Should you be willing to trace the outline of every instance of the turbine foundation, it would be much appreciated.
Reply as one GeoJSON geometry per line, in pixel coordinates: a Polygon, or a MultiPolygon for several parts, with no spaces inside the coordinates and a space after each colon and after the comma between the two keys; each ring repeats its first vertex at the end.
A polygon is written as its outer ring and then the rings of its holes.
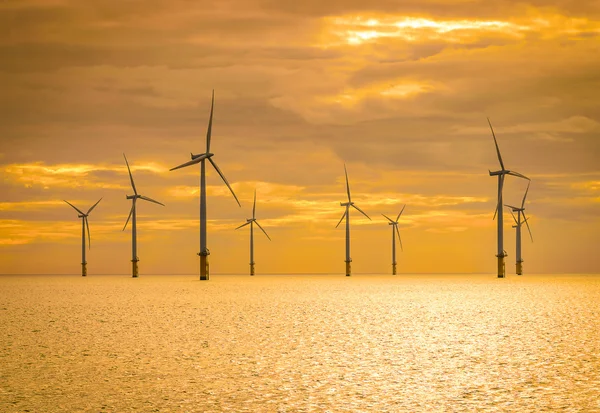
{"type": "Polygon", "coordinates": [[[392,264],[392,268],[393,272],[392,270],[393,275],[396,275],[397,273],[397,267],[396,269],[397,264],[395,263],[392,264]]]}
{"type": "Polygon", "coordinates": [[[522,261],[517,261],[516,264],[516,274],[518,275],[522,275],[522,261]]]}
{"type": "Polygon", "coordinates": [[[255,263],[250,263],[250,275],[253,276],[255,275],[255,263]]]}
{"type": "Polygon", "coordinates": [[[346,276],[351,276],[351,261],[346,261],[346,276]]]}
{"type": "Polygon", "coordinates": [[[138,267],[138,261],[140,260],[132,260],[132,278],[136,278],[139,276],[138,267]]]}
{"type": "Polygon", "coordinates": [[[82,275],[83,277],[87,276],[87,263],[82,263],[82,275]]]}
{"type": "Polygon", "coordinates": [[[199,254],[200,256],[200,280],[209,280],[210,276],[208,275],[210,274],[209,269],[209,262],[207,253],[206,255],[199,254]]]}
{"type": "Polygon", "coordinates": [[[496,256],[498,257],[497,267],[498,273],[497,277],[500,278],[505,278],[505,266],[504,259],[505,255],[500,255],[496,256]]]}

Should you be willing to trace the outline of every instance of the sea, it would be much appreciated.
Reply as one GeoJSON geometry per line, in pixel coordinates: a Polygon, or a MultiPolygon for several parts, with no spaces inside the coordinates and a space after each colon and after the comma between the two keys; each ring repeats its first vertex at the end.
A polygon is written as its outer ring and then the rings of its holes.
{"type": "Polygon", "coordinates": [[[211,275],[210,281],[200,281],[197,275],[141,275],[138,279],[113,275],[57,275],[0,276],[0,412],[600,412],[600,275],[523,275],[497,279],[494,274],[412,275],[255,275],[211,275]]]}

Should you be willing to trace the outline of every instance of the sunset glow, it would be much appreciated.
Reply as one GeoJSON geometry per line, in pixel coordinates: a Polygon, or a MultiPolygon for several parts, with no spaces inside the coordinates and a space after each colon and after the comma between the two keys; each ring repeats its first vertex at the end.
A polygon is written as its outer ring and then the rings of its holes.
{"type": "MultiPolygon", "coordinates": [[[[345,199],[344,162],[349,172],[353,197],[372,219],[352,215],[355,272],[386,272],[389,268],[389,229],[382,213],[393,217],[407,204],[399,225],[405,246],[397,268],[406,272],[489,271],[494,265],[496,180],[487,172],[499,168],[486,116],[491,119],[506,164],[532,178],[527,211],[536,242],[524,245],[531,272],[600,272],[595,246],[600,242],[600,126],[598,88],[600,9],[592,2],[503,2],[497,7],[483,1],[420,2],[389,7],[389,3],[321,2],[226,2],[210,8],[200,3],[156,1],[151,8],[139,3],[76,2],[24,0],[0,2],[0,12],[8,34],[0,42],[1,119],[0,126],[0,273],[77,272],[81,223],[64,199],[83,209],[104,198],[89,220],[92,243],[89,258],[101,273],[127,273],[130,229],[123,231],[131,188],[122,154],[127,154],[137,184],[166,207],[139,206],[140,255],[156,254],[156,272],[196,273],[198,262],[199,167],[168,171],[205,150],[211,91],[216,90],[212,150],[242,205],[241,209],[213,169],[207,171],[208,214],[212,267],[216,273],[246,271],[248,234],[233,229],[249,217],[256,188],[261,222],[273,240],[257,239],[257,252],[286,258],[262,263],[263,272],[337,272],[343,262],[343,229],[336,229],[345,199]],[[35,259],[21,260],[35,250],[35,259]]],[[[509,176],[505,189],[505,203],[519,203],[527,184],[509,176]]],[[[510,212],[505,210],[506,251],[512,261],[515,241],[510,212]]]]}

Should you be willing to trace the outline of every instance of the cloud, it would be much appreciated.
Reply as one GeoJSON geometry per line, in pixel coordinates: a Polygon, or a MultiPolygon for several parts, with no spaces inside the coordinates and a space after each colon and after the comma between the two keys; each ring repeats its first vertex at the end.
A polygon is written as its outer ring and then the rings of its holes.
{"type": "MultiPolygon", "coordinates": [[[[128,185],[119,184],[100,179],[105,172],[128,175],[127,166],[117,166],[105,164],[98,165],[86,164],[65,164],[47,165],[42,161],[25,164],[10,164],[2,166],[3,171],[9,182],[22,185],[28,188],[39,186],[45,189],[65,187],[72,188],[78,188],[129,189],[128,185]]],[[[166,167],[156,163],[145,163],[147,164],[131,165],[132,172],[137,171],[149,172],[155,174],[161,174],[166,172],[166,167]]],[[[112,173],[107,176],[113,178],[112,173]]]]}

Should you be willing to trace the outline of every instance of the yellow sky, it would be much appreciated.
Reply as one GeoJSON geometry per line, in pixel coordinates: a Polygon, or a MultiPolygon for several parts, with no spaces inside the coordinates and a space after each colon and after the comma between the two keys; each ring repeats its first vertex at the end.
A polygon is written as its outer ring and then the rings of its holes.
{"type": "MultiPolygon", "coordinates": [[[[139,192],[167,205],[139,204],[138,249],[141,273],[198,273],[198,167],[168,172],[204,149],[211,90],[216,94],[212,151],[243,205],[241,209],[214,173],[208,174],[208,241],[212,273],[245,273],[248,269],[248,229],[233,230],[251,216],[253,190],[258,190],[257,217],[274,241],[256,233],[255,257],[258,273],[342,273],[344,269],[344,229],[334,228],[344,210],[338,203],[345,201],[343,165],[346,161],[354,201],[374,220],[351,214],[353,271],[389,273],[391,260],[390,229],[382,215],[395,216],[406,203],[400,227],[405,252],[398,252],[399,272],[495,272],[495,180],[487,172],[499,168],[485,116],[492,120],[506,166],[532,178],[527,207],[535,243],[523,237],[524,272],[600,272],[600,136],[600,5],[596,2],[532,0],[524,2],[463,0],[346,2],[242,0],[199,2],[163,0],[138,1],[10,0],[0,3],[0,273],[79,273],[81,224],[63,198],[83,209],[104,197],[89,219],[93,246],[87,257],[89,274],[130,272],[130,230],[121,231],[131,204],[124,198],[131,192],[122,153],[127,154],[139,192]]],[[[505,210],[505,245],[508,275],[514,273],[514,229],[505,210]]],[[[505,202],[518,204],[527,184],[510,176],[505,185],[505,202]]]]}

